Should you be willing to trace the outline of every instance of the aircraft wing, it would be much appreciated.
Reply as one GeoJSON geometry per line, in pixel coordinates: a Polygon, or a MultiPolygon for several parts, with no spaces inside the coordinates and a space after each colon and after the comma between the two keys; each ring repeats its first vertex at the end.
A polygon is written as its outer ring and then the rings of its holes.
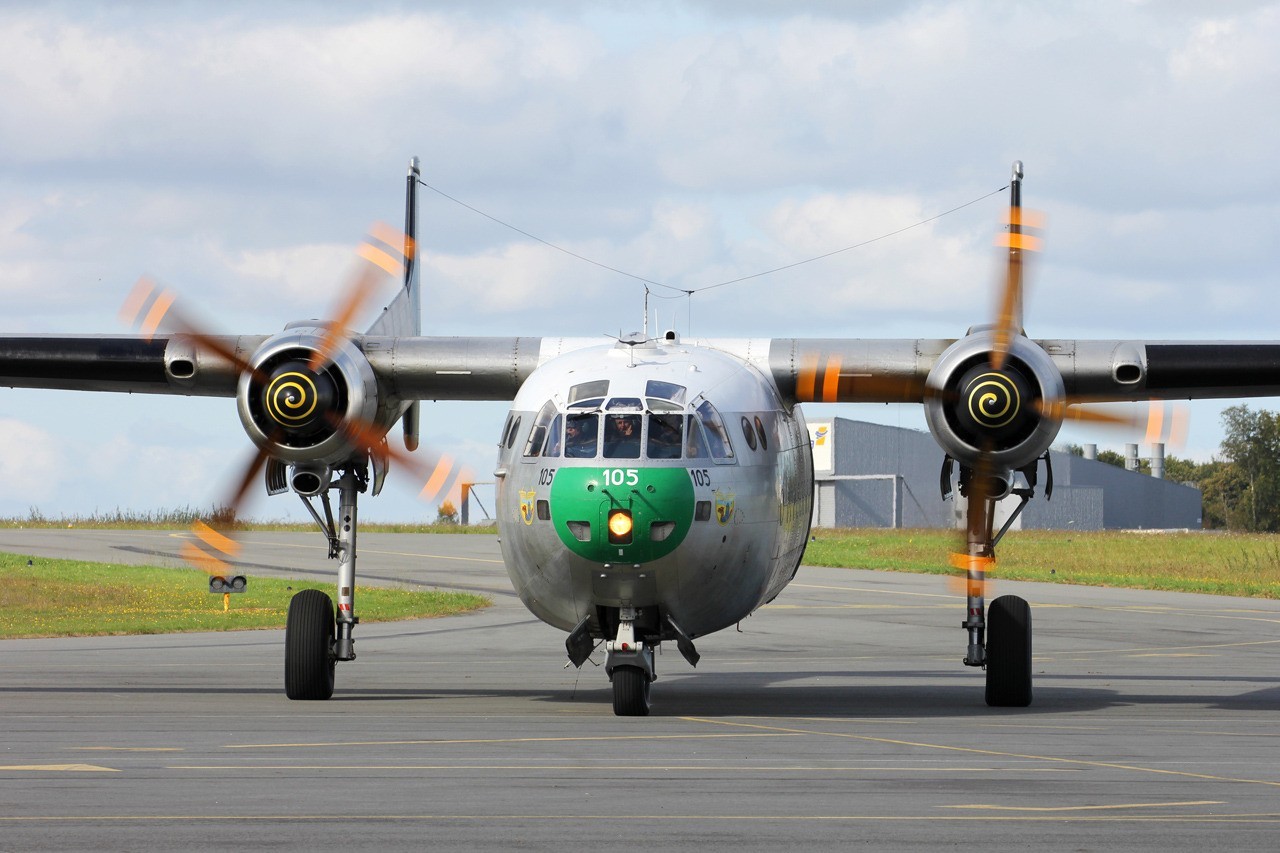
{"type": "MultiPolygon", "coordinates": [[[[1075,400],[1120,401],[1280,396],[1280,342],[1218,342],[1048,339],[1033,341],[1061,375],[1066,395],[1075,400]]],[[[0,386],[30,388],[235,397],[240,370],[231,359],[180,335],[154,337],[0,335],[0,386]]],[[[769,339],[703,339],[690,342],[732,353],[773,378],[784,400],[800,402],[923,402],[931,372],[957,341],[946,339],[841,339],[777,338],[769,339]]],[[[510,400],[534,369],[557,355],[607,340],[600,338],[365,336],[352,337],[352,343],[365,355],[383,393],[399,400],[510,400]]],[[[251,365],[268,336],[225,336],[214,339],[222,349],[251,365]]]]}
{"type": "MultiPolygon", "coordinates": [[[[1280,395],[1280,342],[1217,342],[1049,339],[1028,341],[1046,354],[1061,376],[1066,396],[1075,401],[1139,401],[1163,399],[1227,398],[1280,395]]],[[[802,402],[923,402],[930,375],[958,340],[923,340],[773,339],[769,345],[767,366],[784,397],[802,402]]]]}
{"type": "MultiPolygon", "coordinates": [[[[236,393],[239,371],[232,361],[205,348],[198,348],[189,340],[167,336],[145,337],[80,335],[74,336],[0,335],[0,386],[7,387],[233,397],[236,393]]],[[[261,336],[215,339],[224,347],[248,360],[266,338],[261,336]]]]}

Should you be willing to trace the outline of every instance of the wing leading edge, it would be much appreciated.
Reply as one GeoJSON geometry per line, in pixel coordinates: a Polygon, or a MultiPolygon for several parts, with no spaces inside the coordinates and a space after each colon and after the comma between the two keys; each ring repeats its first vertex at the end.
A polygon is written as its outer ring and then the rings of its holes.
{"type": "MultiPolygon", "coordinates": [[[[1280,395],[1280,342],[1211,342],[1048,339],[1036,341],[1060,371],[1066,392],[1073,397],[1102,401],[1254,397],[1280,395]]],[[[0,335],[0,386],[30,388],[231,397],[236,394],[237,368],[228,360],[178,335],[161,337],[0,335]]],[[[690,343],[735,354],[772,377],[787,402],[922,402],[929,372],[954,341],[943,339],[705,339],[690,343]]],[[[403,400],[510,400],[532,371],[556,355],[603,342],[599,339],[512,337],[354,337],[387,394],[403,400]]],[[[250,363],[266,336],[221,337],[219,342],[250,363]]]]}

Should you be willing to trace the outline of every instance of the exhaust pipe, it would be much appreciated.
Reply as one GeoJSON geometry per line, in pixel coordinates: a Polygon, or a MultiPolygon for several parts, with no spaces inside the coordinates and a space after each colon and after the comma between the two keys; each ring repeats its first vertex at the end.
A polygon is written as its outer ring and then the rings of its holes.
{"type": "Polygon", "coordinates": [[[291,474],[290,481],[291,488],[298,494],[305,497],[319,496],[327,490],[332,478],[332,469],[326,465],[295,465],[291,474]]]}

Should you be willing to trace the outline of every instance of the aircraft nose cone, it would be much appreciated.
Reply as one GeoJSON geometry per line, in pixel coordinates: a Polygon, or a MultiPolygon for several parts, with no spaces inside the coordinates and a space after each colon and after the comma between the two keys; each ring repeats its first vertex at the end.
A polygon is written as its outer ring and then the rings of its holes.
{"type": "Polygon", "coordinates": [[[550,487],[551,520],[561,541],[574,553],[593,561],[603,563],[621,561],[639,565],[671,554],[688,533],[693,520],[694,492],[688,469],[681,467],[606,468],[591,466],[564,466],[557,471],[550,487]]]}

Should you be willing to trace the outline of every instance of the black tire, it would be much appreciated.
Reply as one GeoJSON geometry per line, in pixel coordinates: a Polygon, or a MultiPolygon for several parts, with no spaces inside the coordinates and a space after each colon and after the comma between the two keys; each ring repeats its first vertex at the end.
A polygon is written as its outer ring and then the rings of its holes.
{"type": "Polygon", "coordinates": [[[616,716],[647,716],[650,711],[650,682],[642,668],[630,666],[619,666],[612,672],[613,696],[613,708],[616,716]]]}
{"type": "Polygon", "coordinates": [[[333,694],[336,661],[333,654],[333,641],[335,637],[335,624],[333,604],[329,596],[318,590],[302,590],[292,597],[288,610],[285,643],[285,680],[286,694],[290,700],[328,700],[333,694]]]}
{"type": "Polygon", "coordinates": [[[1030,608],[1026,601],[1016,596],[1006,595],[993,600],[988,608],[987,622],[986,703],[993,707],[1028,707],[1032,700],[1032,622],[1030,608]]]}

